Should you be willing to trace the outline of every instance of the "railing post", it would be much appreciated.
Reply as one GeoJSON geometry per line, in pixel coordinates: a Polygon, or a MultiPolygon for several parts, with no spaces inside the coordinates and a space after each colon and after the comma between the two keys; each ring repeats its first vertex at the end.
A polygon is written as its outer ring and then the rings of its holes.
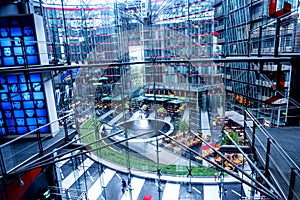
{"type": "Polygon", "coordinates": [[[259,39],[258,46],[258,52],[257,56],[260,57],[261,55],[262,41],[262,26],[260,26],[259,29],[259,37],[258,41],[259,39]]]}
{"type": "Polygon", "coordinates": [[[63,121],[64,130],[65,136],[65,142],[68,142],[69,140],[68,130],[67,125],[66,118],[64,118],[63,121]]]}
{"type": "Polygon", "coordinates": [[[9,200],[9,193],[8,193],[6,185],[7,185],[6,176],[7,178],[7,173],[4,160],[2,152],[2,150],[0,147],[0,163],[2,179],[2,183],[4,187],[4,192],[7,199],[8,200],[9,200]]]}
{"type": "Polygon", "coordinates": [[[39,129],[36,131],[37,135],[38,144],[40,152],[40,155],[44,155],[44,152],[42,142],[41,136],[40,129],[39,129]]]}
{"type": "Polygon", "coordinates": [[[294,191],[295,183],[295,179],[296,175],[295,168],[291,168],[290,182],[289,187],[288,200],[293,200],[294,194],[293,189],[294,191]]]}
{"type": "Polygon", "coordinates": [[[269,170],[270,154],[271,143],[271,139],[269,137],[267,140],[267,147],[266,154],[265,169],[265,175],[268,179],[269,177],[269,173],[270,175],[269,170]]]}
{"type": "Polygon", "coordinates": [[[254,155],[254,159],[256,160],[256,153],[255,148],[256,150],[255,146],[256,134],[256,125],[254,122],[253,126],[252,141],[252,143],[251,148],[254,155]]]}
{"type": "Polygon", "coordinates": [[[275,38],[274,45],[274,56],[277,57],[279,53],[279,49],[280,35],[280,20],[278,17],[276,24],[275,34],[274,38],[275,36],[274,40],[275,38]]]}

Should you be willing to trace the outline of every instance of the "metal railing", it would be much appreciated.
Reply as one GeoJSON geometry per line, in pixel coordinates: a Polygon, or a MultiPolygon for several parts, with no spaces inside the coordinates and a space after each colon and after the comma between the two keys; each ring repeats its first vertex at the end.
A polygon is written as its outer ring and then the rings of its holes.
{"type": "Polygon", "coordinates": [[[300,200],[300,169],[297,165],[280,145],[276,141],[259,121],[254,116],[249,110],[245,110],[244,114],[245,126],[245,131],[248,139],[249,139],[251,147],[257,160],[261,164],[262,170],[267,177],[277,186],[279,190],[286,199],[291,200],[300,200]]]}
{"type": "Polygon", "coordinates": [[[36,129],[18,137],[5,143],[0,146],[0,176],[1,178],[7,175],[33,158],[44,155],[48,151],[52,149],[52,147],[60,141],[68,141],[72,138],[69,138],[72,133],[76,132],[75,129],[69,126],[65,120],[75,113],[70,113],[54,121],[36,129]],[[40,130],[46,127],[48,127],[55,123],[58,123],[62,121],[62,125],[60,126],[58,131],[52,133],[46,134],[41,134],[40,130]]]}
{"type": "Polygon", "coordinates": [[[249,34],[250,48],[250,54],[259,56],[266,55],[272,55],[276,56],[281,55],[288,55],[296,53],[300,53],[299,40],[296,38],[300,37],[298,18],[298,12],[296,11],[287,14],[279,18],[270,21],[266,24],[262,26],[252,29],[249,34]]]}

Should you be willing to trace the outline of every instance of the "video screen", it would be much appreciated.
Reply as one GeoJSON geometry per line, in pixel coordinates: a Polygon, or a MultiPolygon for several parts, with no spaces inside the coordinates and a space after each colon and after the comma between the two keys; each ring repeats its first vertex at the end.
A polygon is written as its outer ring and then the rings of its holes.
{"type": "Polygon", "coordinates": [[[26,121],[27,125],[37,125],[37,123],[36,118],[26,118],[26,121]]]}
{"type": "Polygon", "coordinates": [[[11,29],[10,27],[11,35],[12,36],[22,36],[22,34],[21,27],[12,27],[11,29]]]}
{"type": "Polygon", "coordinates": [[[3,60],[4,65],[7,66],[14,66],[15,64],[14,57],[4,57],[3,60]]]}
{"type": "MultiPolygon", "coordinates": [[[[2,85],[0,92],[0,128],[4,127],[0,134],[25,134],[34,128],[35,129],[49,123],[47,105],[42,76],[38,73],[32,73],[28,74],[16,74],[0,76],[0,82],[2,85]]],[[[41,133],[50,133],[50,127],[48,126],[41,130],[41,133]]]]}
{"type": "Polygon", "coordinates": [[[7,76],[7,82],[10,83],[18,83],[18,79],[16,75],[12,75],[14,76],[7,76]]]}
{"type": "Polygon", "coordinates": [[[14,119],[7,119],[6,121],[6,125],[9,126],[15,126],[15,124],[14,119]]]}
{"type": "Polygon", "coordinates": [[[15,55],[19,55],[22,56],[23,54],[23,52],[22,47],[14,47],[14,53],[15,55]]]}
{"type": "Polygon", "coordinates": [[[20,101],[21,99],[21,95],[18,93],[10,93],[10,99],[13,101],[20,101]]]}
{"type": "Polygon", "coordinates": [[[35,21],[32,15],[24,15],[20,16],[11,16],[0,17],[0,39],[1,57],[8,57],[6,58],[0,59],[0,66],[25,66],[26,62],[29,65],[36,65],[40,64],[37,39],[35,28],[35,21]]]}
{"type": "Polygon", "coordinates": [[[30,81],[33,82],[41,82],[42,80],[41,79],[41,75],[39,74],[30,74],[30,81]]]}
{"type": "Polygon", "coordinates": [[[11,38],[0,38],[0,41],[1,47],[10,47],[11,45],[11,38]]]}
{"type": "Polygon", "coordinates": [[[39,64],[39,60],[38,56],[27,56],[27,61],[29,65],[34,65],[39,64]]]}
{"type": "Polygon", "coordinates": [[[33,101],[23,101],[23,103],[24,109],[33,108],[34,108],[34,104],[33,101]]]}
{"type": "Polygon", "coordinates": [[[34,100],[44,100],[44,96],[43,92],[33,92],[33,96],[34,100]]]}
{"type": "Polygon", "coordinates": [[[35,45],[35,40],[34,36],[28,36],[24,37],[24,42],[25,46],[34,45],[35,45]]]}
{"type": "Polygon", "coordinates": [[[8,92],[8,86],[6,85],[2,85],[2,89],[1,87],[0,89],[1,94],[3,92],[8,92]]]}
{"type": "Polygon", "coordinates": [[[36,115],[39,116],[47,116],[47,113],[45,109],[36,109],[36,115]]]}
{"type": "Polygon", "coordinates": [[[11,104],[10,102],[1,102],[1,106],[2,110],[11,110],[12,109],[11,104]]]}
{"type": "Polygon", "coordinates": [[[22,110],[14,110],[14,115],[16,118],[23,117],[24,117],[24,111],[22,110]]]}
{"type": "Polygon", "coordinates": [[[17,127],[18,134],[26,134],[28,131],[26,127],[25,126],[23,127],[17,127]]]}
{"type": "Polygon", "coordinates": [[[44,127],[40,129],[40,133],[49,133],[50,132],[50,128],[51,127],[48,126],[44,127]]]}

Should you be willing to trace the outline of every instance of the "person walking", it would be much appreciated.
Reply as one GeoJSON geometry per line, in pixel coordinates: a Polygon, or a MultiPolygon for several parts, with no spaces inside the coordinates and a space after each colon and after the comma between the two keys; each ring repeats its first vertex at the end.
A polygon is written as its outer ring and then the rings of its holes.
{"type": "Polygon", "coordinates": [[[123,179],[122,180],[122,192],[125,193],[127,185],[126,181],[123,179]]]}

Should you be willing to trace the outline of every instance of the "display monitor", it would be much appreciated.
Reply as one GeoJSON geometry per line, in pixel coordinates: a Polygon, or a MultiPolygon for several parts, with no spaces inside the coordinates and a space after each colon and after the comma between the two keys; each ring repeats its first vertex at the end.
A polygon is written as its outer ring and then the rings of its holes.
{"type": "Polygon", "coordinates": [[[47,116],[47,113],[45,109],[36,109],[36,115],[39,116],[47,116]]]}
{"type": "MultiPolygon", "coordinates": [[[[0,82],[2,86],[0,92],[0,128],[4,127],[0,134],[24,134],[28,132],[33,128],[37,128],[41,127],[49,122],[47,107],[47,102],[45,94],[43,82],[41,74],[35,73],[28,74],[16,74],[6,75],[0,76],[0,82]]],[[[50,133],[50,127],[48,126],[42,129],[41,133],[50,133]]]]}
{"type": "Polygon", "coordinates": [[[16,75],[11,75],[13,76],[7,76],[7,82],[10,83],[18,83],[18,79],[16,75]]]}
{"type": "Polygon", "coordinates": [[[14,66],[15,64],[15,62],[14,57],[3,57],[3,62],[5,66],[14,66]]]}
{"type": "Polygon", "coordinates": [[[21,27],[12,27],[11,29],[10,27],[11,36],[22,36],[22,34],[21,27]]]}
{"type": "Polygon", "coordinates": [[[15,122],[14,119],[6,119],[6,125],[9,126],[15,126],[15,122]]]}
{"type": "Polygon", "coordinates": [[[1,47],[10,47],[11,45],[11,38],[7,37],[9,38],[0,38],[0,41],[1,47]]]}
{"type": "Polygon", "coordinates": [[[22,126],[24,127],[17,127],[18,134],[26,134],[28,131],[26,126],[22,126]]]}
{"type": "Polygon", "coordinates": [[[14,54],[18,56],[18,55],[21,56],[23,55],[23,52],[22,47],[14,47],[13,50],[14,50],[14,54]]]}
{"type": "Polygon", "coordinates": [[[39,74],[30,74],[30,81],[33,82],[41,82],[42,80],[41,79],[41,75],[39,74]]]}
{"type": "Polygon", "coordinates": [[[20,93],[10,93],[10,99],[13,101],[20,101],[21,100],[21,96],[20,93]]]}
{"type": "Polygon", "coordinates": [[[34,108],[34,104],[33,101],[23,101],[23,103],[24,109],[33,108],[34,108]]]}
{"type": "Polygon", "coordinates": [[[9,29],[5,27],[1,27],[3,28],[0,28],[0,36],[2,37],[6,37],[10,36],[9,31],[9,29]]]}
{"type": "Polygon", "coordinates": [[[6,85],[2,84],[2,88],[0,88],[0,93],[4,92],[8,92],[8,86],[5,84],[6,85]]]}
{"type": "Polygon", "coordinates": [[[24,117],[24,111],[22,110],[14,110],[14,115],[16,118],[23,117],[24,117]]]}
{"type": "Polygon", "coordinates": [[[26,121],[27,125],[37,125],[37,123],[36,118],[26,118],[26,121]]]}
{"type": "Polygon", "coordinates": [[[2,110],[11,110],[12,109],[11,104],[10,102],[1,102],[1,106],[2,110]]]}
{"type": "Polygon", "coordinates": [[[40,64],[39,51],[37,39],[37,33],[35,29],[35,24],[34,15],[24,15],[20,16],[11,16],[0,17],[0,39],[1,57],[8,57],[10,58],[0,59],[0,66],[25,66],[26,64],[31,65],[36,65],[40,64]]]}
{"type": "Polygon", "coordinates": [[[35,40],[34,36],[28,36],[24,37],[24,45],[27,46],[31,45],[35,45],[35,40]]]}
{"type": "Polygon", "coordinates": [[[44,96],[43,92],[33,92],[33,96],[34,100],[44,100],[44,96]]]}

